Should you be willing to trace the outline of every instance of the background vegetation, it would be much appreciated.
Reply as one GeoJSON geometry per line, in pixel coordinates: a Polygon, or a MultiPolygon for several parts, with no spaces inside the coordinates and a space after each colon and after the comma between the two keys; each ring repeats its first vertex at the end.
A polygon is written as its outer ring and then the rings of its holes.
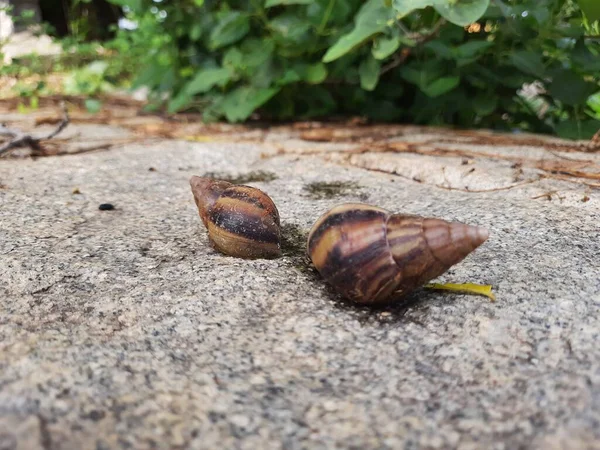
{"type": "MultiPolygon", "coordinates": [[[[101,34],[80,15],[76,15],[77,27],[62,41],[66,54],[56,64],[70,72],[64,87],[68,93],[82,93],[93,97],[118,86],[149,87],[151,108],[174,112],[192,110],[201,111],[205,120],[242,121],[257,117],[268,120],[290,120],[339,116],[362,116],[372,120],[525,130],[555,134],[570,138],[589,138],[600,129],[600,2],[594,0],[242,0],[108,0],[127,20],[118,27],[111,25],[112,38],[100,44],[89,39],[101,34]],[[69,66],[68,57],[76,54],[85,65],[69,66]]],[[[73,0],[78,9],[90,4],[92,0],[73,0]]],[[[100,107],[92,101],[91,109],[100,107]]]]}

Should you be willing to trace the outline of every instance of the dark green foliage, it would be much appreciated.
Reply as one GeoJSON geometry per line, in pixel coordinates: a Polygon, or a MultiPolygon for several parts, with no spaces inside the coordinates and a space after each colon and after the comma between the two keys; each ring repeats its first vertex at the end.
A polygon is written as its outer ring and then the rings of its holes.
{"type": "Polygon", "coordinates": [[[376,121],[396,121],[423,124],[445,124],[554,133],[567,137],[589,138],[600,126],[600,28],[595,0],[479,0],[227,0],[167,0],[157,3],[152,0],[111,0],[129,12],[129,18],[139,23],[136,31],[119,31],[115,42],[134,50],[126,56],[138,74],[136,85],[150,86],[154,107],[166,106],[169,111],[201,110],[206,120],[245,121],[258,112],[261,118],[289,120],[336,115],[361,115],[376,121]]]}

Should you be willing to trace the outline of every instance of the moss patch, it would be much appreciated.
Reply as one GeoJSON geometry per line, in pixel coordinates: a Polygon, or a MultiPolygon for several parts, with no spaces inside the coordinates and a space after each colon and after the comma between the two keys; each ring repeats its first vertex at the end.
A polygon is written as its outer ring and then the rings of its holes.
{"type": "Polygon", "coordinates": [[[290,256],[295,257],[300,256],[304,256],[306,249],[306,243],[308,235],[308,231],[303,230],[300,226],[293,224],[283,224],[281,233],[282,239],[282,252],[283,256],[290,256]]]}
{"type": "Polygon", "coordinates": [[[356,195],[362,199],[366,196],[360,192],[360,186],[355,182],[340,181],[338,182],[316,182],[305,185],[304,188],[310,198],[315,199],[329,199],[342,196],[351,195],[356,195]]]}
{"type": "Polygon", "coordinates": [[[306,253],[306,247],[308,231],[295,224],[282,224],[282,237],[281,241],[282,255],[290,259],[294,267],[302,273],[314,279],[319,279],[320,277],[306,253]]]}
{"type": "Polygon", "coordinates": [[[243,174],[235,175],[225,173],[211,172],[205,173],[202,177],[226,181],[236,185],[248,183],[253,182],[270,182],[275,180],[279,177],[277,175],[271,172],[261,171],[254,171],[243,174]]]}

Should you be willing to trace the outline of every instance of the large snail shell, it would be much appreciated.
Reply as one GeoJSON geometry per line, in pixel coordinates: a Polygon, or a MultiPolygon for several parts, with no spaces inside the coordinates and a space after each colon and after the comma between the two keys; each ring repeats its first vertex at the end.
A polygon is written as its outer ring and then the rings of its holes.
{"type": "Polygon", "coordinates": [[[344,204],[335,207],[320,217],[311,229],[308,239],[308,253],[314,265],[324,278],[344,296],[356,302],[371,304],[384,302],[390,298],[403,295],[435,278],[463,259],[489,237],[486,229],[453,222],[402,214],[392,214],[384,209],[362,204],[344,204]]]}
{"type": "Polygon", "coordinates": [[[268,195],[256,188],[240,185],[236,185],[223,181],[193,176],[190,180],[191,189],[202,220],[208,231],[209,238],[215,248],[222,253],[243,258],[273,258],[281,255],[280,245],[281,235],[279,214],[275,205],[268,195]]]}

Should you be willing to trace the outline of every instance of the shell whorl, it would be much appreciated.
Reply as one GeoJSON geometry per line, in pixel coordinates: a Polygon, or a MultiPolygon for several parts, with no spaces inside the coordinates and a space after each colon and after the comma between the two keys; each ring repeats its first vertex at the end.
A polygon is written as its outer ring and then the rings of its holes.
{"type": "Polygon", "coordinates": [[[460,262],[488,238],[488,232],[485,228],[472,226],[457,222],[449,222],[439,219],[397,214],[393,214],[388,217],[387,226],[387,234],[388,244],[401,275],[396,291],[400,294],[409,292],[446,272],[450,267],[460,262]]]}
{"type": "Polygon", "coordinates": [[[346,297],[360,303],[380,303],[386,301],[393,294],[397,296],[405,294],[438,276],[460,261],[487,239],[487,231],[482,228],[458,223],[409,215],[393,214],[383,209],[361,204],[344,204],[333,208],[318,219],[309,234],[307,251],[314,265],[324,278],[346,297]]]}
{"type": "Polygon", "coordinates": [[[280,242],[281,238],[279,214],[275,205],[268,195],[256,188],[242,185],[236,185],[223,181],[197,177],[192,177],[190,183],[199,212],[200,216],[208,231],[210,241],[217,250],[225,254],[245,258],[273,258],[281,255],[280,242]]]}
{"type": "Polygon", "coordinates": [[[200,177],[196,176],[192,176],[190,180],[191,189],[202,221],[207,228],[208,226],[208,212],[213,206],[219,197],[225,190],[234,185],[226,181],[200,177]]]}

